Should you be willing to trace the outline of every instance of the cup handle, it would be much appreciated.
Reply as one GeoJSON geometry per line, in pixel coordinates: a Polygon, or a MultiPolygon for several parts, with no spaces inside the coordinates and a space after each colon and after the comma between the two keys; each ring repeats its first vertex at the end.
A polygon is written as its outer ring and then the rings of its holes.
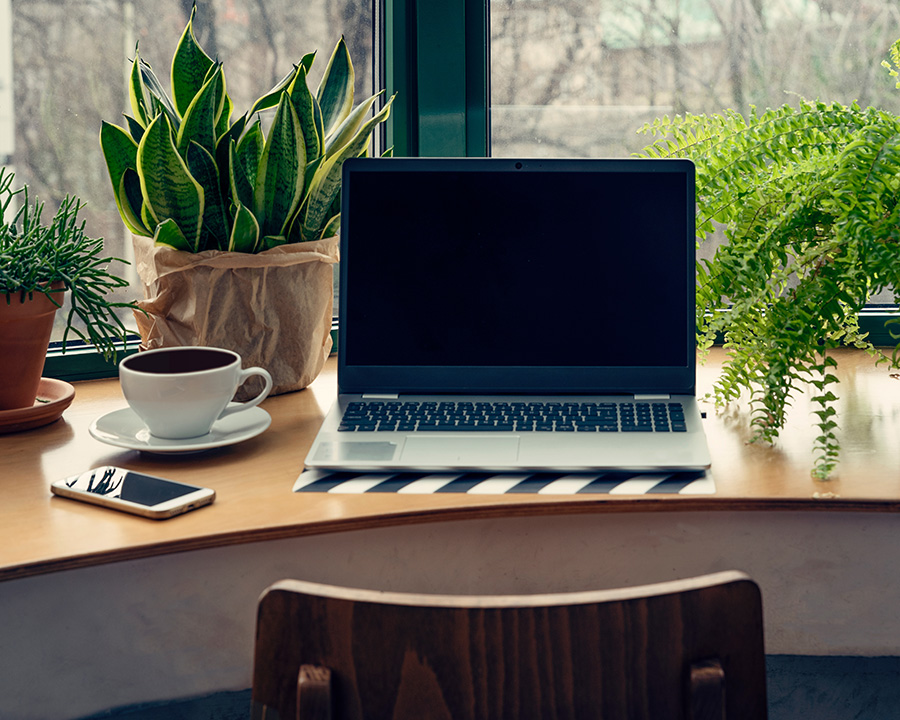
{"type": "Polygon", "coordinates": [[[267,397],[272,388],[273,383],[271,375],[264,369],[260,367],[251,367],[242,370],[239,379],[237,386],[239,387],[245,380],[254,375],[260,375],[265,380],[265,387],[257,396],[250,400],[242,403],[238,403],[225,408],[216,419],[220,419],[228,415],[254,407],[267,397]]]}

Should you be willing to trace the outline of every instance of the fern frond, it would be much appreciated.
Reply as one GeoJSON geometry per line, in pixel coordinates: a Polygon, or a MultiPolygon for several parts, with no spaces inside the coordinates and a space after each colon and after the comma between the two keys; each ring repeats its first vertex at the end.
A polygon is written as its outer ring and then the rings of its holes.
{"type": "MultiPolygon", "coordinates": [[[[653,140],[638,156],[691,158],[696,166],[698,243],[720,231],[726,238],[712,257],[697,264],[697,334],[701,352],[723,337],[728,355],[712,393],[719,406],[748,393],[755,437],[768,441],[776,439],[797,391],[812,386],[818,409],[815,473],[825,476],[836,464],[838,449],[833,392],[821,389],[836,381],[828,350],[844,343],[899,364],[900,344],[891,357],[877,350],[859,329],[857,315],[873,294],[891,288],[900,301],[900,117],[880,109],[801,100],[795,105],[760,111],[752,106],[745,117],[732,109],[716,115],[688,115],[660,119],[640,129],[653,140]]],[[[900,77],[900,39],[892,47],[885,65],[892,76],[900,77]]]]}

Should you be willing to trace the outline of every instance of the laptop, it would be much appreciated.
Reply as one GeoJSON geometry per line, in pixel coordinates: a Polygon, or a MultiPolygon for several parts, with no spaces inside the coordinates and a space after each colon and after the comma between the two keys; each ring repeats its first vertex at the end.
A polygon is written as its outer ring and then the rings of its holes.
{"type": "Polygon", "coordinates": [[[326,417],[305,461],[308,468],[366,471],[586,472],[600,470],[648,472],[707,468],[711,462],[695,394],[695,179],[691,161],[640,159],[359,158],[343,165],[337,401],[326,417]]]}

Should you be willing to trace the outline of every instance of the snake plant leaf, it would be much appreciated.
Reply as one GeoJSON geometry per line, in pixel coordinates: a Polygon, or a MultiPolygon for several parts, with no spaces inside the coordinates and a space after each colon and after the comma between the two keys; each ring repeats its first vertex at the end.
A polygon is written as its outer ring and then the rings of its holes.
{"type": "Polygon", "coordinates": [[[305,192],[308,196],[309,189],[312,183],[313,178],[321,165],[325,160],[325,156],[323,155],[307,163],[304,182],[305,192]]]}
{"type": "Polygon", "coordinates": [[[335,47],[318,88],[316,98],[322,110],[324,129],[324,136],[328,137],[350,113],[353,105],[354,72],[348,49],[342,36],[335,47]]]}
{"type": "Polygon", "coordinates": [[[255,184],[256,175],[265,145],[265,141],[260,120],[256,119],[236,143],[236,150],[238,158],[242,163],[251,181],[251,185],[255,184]]]}
{"type": "Polygon", "coordinates": [[[322,129],[321,112],[315,99],[309,90],[307,83],[306,69],[301,65],[296,76],[288,89],[290,98],[298,117],[305,145],[305,151],[307,162],[319,157],[322,153],[322,144],[323,140],[322,129]]]}
{"type": "Polygon", "coordinates": [[[147,91],[145,87],[140,69],[140,59],[137,44],[135,47],[135,54],[129,75],[128,83],[129,99],[134,119],[145,129],[152,119],[149,110],[150,103],[147,91]]]}
{"type": "Polygon", "coordinates": [[[205,83],[208,70],[213,66],[214,62],[199,45],[193,31],[193,22],[196,11],[196,5],[192,8],[190,17],[174,53],[171,68],[171,84],[175,107],[181,118],[185,116],[192,102],[205,83]]]}
{"type": "Polygon", "coordinates": [[[223,69],[222,78],[222,91],[224,98],[223,108],[220,114],[215,130],[217,140],[227,133],[230,127],[230,119],[234,108],[234,104],[228,94],[223,69]]]}
{"type": "Polygon", "coordinates": [[[301,58],[299,65],[303,67],[306,74],[308,75],[314,62],[315,58],[317,54],[317,50],[312,52],[308,53],[301,58]]]}
{"type": "Polygon", "coordinates": [[[303,240],[309,240],[321,237],[323,226],[329,219],[328,211],[340,189],[342,165],[347,158],[355,157],[364,152],[369,142],[372,129],[389,117],[390,108],[394,98],[392,97],[377,114],[365,123],[354,137],[338,152],[325,160],[316,172],[311,184],[300,231],[300,235],[303,240]]]}
{"type": "Polygon", "coordinates": [[[227,92],[227,83],[224,72],[224,64],[220,62],[215,62],[209,69],[204,79],[204,85],[217,73],[221,73],[221,81],[222,79],[221,91],[223,98],[223,107],[215,128],[215,136],[218,141],[229,129],[231,124],[230,119],[234,108],[234,104],[227,92]]]}
{"type": "Polygon", "coordinates": [[[139,143],[144,133],[144,127],[136,120],[130,116],[124,115],[131,137],[135,144],[139,143]]]}
{"type": "Polygon", "coordinates": [[[123,178],[128,169],[136,170],[138,146],[126,132],[118,126],[103,121],[101,125],[100,144],[106,163],[116,202],[117,208],[123,221],[131,232],[142,235],[151,235],[140,219],[140,204],[138,204],[136,214],[129,200],[123,178]]]}
{"type": "Polygon", "coordinates": [[[187,150],[186,160],[188,168],[191,174],[204,189],[205,207],[203,217],[203,229],[210,237],[215,248],[222,249],[227,248],[229,237],[229,221],[227,204],[222,193],[217,166],[213,155],[205,148],[192,140],[187,150]]]}
{"type": "Polygon", "coordinates": [[[234,221],[227,250],[234,252],[254,253],[259,237],[259,225],[253,213],[241,203],[236,203],[234,221]]]}
{"type": "Polygon", "coordinates": [[[326,140],[325,145],[325,154],[330,155],[337,151],[349,142],[355,135],[378,98],[385,92],[382,90],[363,101],[354,109],[326,140]]]}
{"type": "Polygon", "coordinates": [[[224,102],[223,109],[220,115],[216,128],[216,135],[217,139],[220,138],[229,130],[230,120],[234,107],[234,103],[225,91],[224,96],[224,102]]]}
{"type": "Polygon", "coordinates": [[[141,221],[144,226],[150,228],[154,227],[158,224],[153,217],[148,204],[142,201],[140,213],[141,221]]]}
{"type": "Polygon", "coordinates": [[[123,219],[127,216],[126,226],[135,234],[148,236],[152,234],[141,218],[144,204],[140,183],[140,179],[136,170],[132,168],[127,168],[122,176],[117,193],[121,199],[124,212],[123,219]]]}
{"type": "Polygon", "coordinates": [[[150,214],[158,224],[169,218],[176,223],[195,253],[198,246],[205,204],[203,187],[193,178],[184,162],[178,153],[173,140],[171,126],[167,116],[161,113],[152,121],[138,147],[137,158],[137,170],[140,177],[142,193],[150,214]]]}
{"type": "Polygon", "coordinates": [[[260,161],[265,143],[259,120],[256,120],[238,142],[232,142],[229,160],[229,185],[233,202],[240,202],[246,206],[252,207],[257,174],[260,161]]]}
{"type": "Polygon", "coordinates": [[[125,131],[117,126],[104,122],[101,126],[100,143],[107,165],[117,207],[121,217],[127,228],[135,234],[148,236],[152,234],[141,218],[142,198],[139,179],[136,171],[138,146],[125,131]]]}
{"type": "Polygon", "coordinates": [[[258,112],[274,107],[279,103],[282,93],[289,88],[299,71],[300,65],[294,65],[289,73],[288,73],[273,87],[266,93],[255,101],[246,115],[249,117],[258,112]]]}
{"type": "Polygon", "coordinates": [[[233,140],[230,147],[229,174],[229,190],[232,202],[235,206],[252,204],[254,192],[254,184],[247,175],[247,172],[243,164],[238,159],[236,151],[236,145],[233,140]]]}
{"type": "Polygon", "coordinates": [[[316,55],[316,51],[305,55],[298,64],[293,65],[292,70],[287,74],[273,87],[253,104],[247,114],[247,118],[256,113],[276,106],[280,100],[281,95],[295,80],[295,79],[301,67],[306,74],[308,74],[316,55]]]}
{"type": "Polygon", "coordinates": [[[223,195],[227,195],[230,191],[230,177],[231,147],[232,141],[237,142],[243,132],[246,120],[246,116],[240,116],[225,133],[218,138],[216,146],[215,158],[218,169],[220,181],[220,185],[223,195]]]}
{"type": "Polygon", "coordinates": [[[280,101],[260,159],[255,187],[253,207],[263,235],[281,235],[289,220],[299,204],[302,196],[306,158],[300,123],[289,96],[285,91],[280,101]]]}
{"type": "Polygon", "coordinates": [[[183,116],[182,122],[178,129],[176,143],[179,153],[184,157],[191,142],[196,142],[213,154],[216,148],[216,127],[220,116],[223,111],[225,98],[224,87],[224,75],[220,64],[217,69],[193,99],[183,116]]]}
{"type": "Polygon", "coordinates": [[[316,134],[319,139],[320,151],[320,156],[324,157],[324,151],[323,153],[325,135],[323,117],[321,108],[317,100],[313,99],[313,118],[315,126],[315,130],[316,134]]]}
{"type": "Polygon", "coordinates": [[[151,121],[160,112],[165,112],[174,128],[178,127],[180,119],[171,100],[150,65],[142,59],[137,58],[142,81],[149,95],[150,104],[148,110],[151,121]]]}
{"type": "Polygon", "coordinates": [[[154,239],[155,244],[168,246],[178,250],[189,252],[196,252],[173,219],[169,218],[159,224],[156,228],[154,239]]]}
{"type": "Polygon", "coordinates": [[[278,236],[268,235],[263,237],[261,251],[267,250],[286,244],[288,242],[286,237],[280,235],[278,236]]]}
{"type": "Polygon", "coordinates": [[[321,234],[321,238],[327,238],[335,236],[339,233],[340,227],[340,221],[341,217],[339,213],[331,218],[326,224],[321,234]]]}

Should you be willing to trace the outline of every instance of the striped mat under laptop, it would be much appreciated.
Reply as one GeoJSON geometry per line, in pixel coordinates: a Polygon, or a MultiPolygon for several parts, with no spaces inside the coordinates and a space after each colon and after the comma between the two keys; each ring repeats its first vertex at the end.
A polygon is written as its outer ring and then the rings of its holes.
{"type": "Polygon", "coordinates": [[[627,495],[662,494],[705,495],[716,493],[712,475],[704,471],[651,474],[638,474],[618,472],[583,474],[541,473],[525,474],[463,473],[369,473],[311,470],[304,470],[293,486],[293,492],[320,492],[349,494],[372,493],[424,494],[447,493],[462,493],[484,495],[513,494],[517,493],[551,495],[598,494],[627,495]]]}

